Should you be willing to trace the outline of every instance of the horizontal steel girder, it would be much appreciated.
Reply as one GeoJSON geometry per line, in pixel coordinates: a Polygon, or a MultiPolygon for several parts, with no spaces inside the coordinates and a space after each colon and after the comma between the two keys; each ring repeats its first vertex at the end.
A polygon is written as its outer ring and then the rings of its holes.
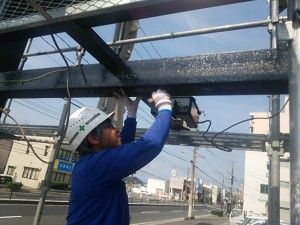
{"type": "Polygon", "coordinates": [[[66,7],[54,9],[49,6],[49,11],[45,6],[44,8],[54,20],[51,19],[47,20],[40,14],[32,14],[32,9],[29,5],[28,12],[21,10],[19,13],[19,9],[15,7],[10,10],[8,8],[8,14],[15,11],[22,15],[20,18],[17,13],[14,15],[7,15],[8,18],[14,18],[11,20],[6,20],[0,21],[0,41],[16,39],[23,37],[27,38],[45,35],[51,32],[55,33],[64,32],[65,22],[72,21],[81,21],[85,23],[90,27],[98,26],[152,17],[175,13],[198,9],[225,5],[229,4],[246,2],[252,0],[197,0],[199,1],[191,0],[138,0],[132,1],[124,0],[112,1],[86,1],[66,7]]]}
{"type": "MultiPolygon", "coordinates": [[[[259,50],[255,51],[225,53],[152,60],[134,61],[126,63],[134,73],[134,78],[120,79],[112,74],[100,64],[94,65],[86,65],[70,68],[71,76],[69,85],[71,97],[108,97],[113,96],[113,91],[123,87],[129,96],[150,96],[153,90],[160,88],[168,90],[172,96],[190,96],[213,95],[245,95],[268,94],[288,94],[288,73],[287,52],[278,52],[274,50],[259,50]]],[[[49,68],[45,69],[28,70],[0,73],[0,94],[1,98],[40,98],[67,97],[67,80],[68,72],[66,68],[49,68]]]]}
{"type": "MultiPolygon", "coordinates": [[[[252,151],[266,151],[266,146],[267,136],[262,134],[253,134],[231,133],[224,133],[219,135],[214,138],[213,143],[209,141],[218,133],[214,132],[209,132],[205,133],[197,131],[170,131],[170,133],[167,142],[168,145],[196,146],[199,147],[214,148],[218,147],[224,149],[252,151]]],[[[57,127],[53,126],[36,126],[24,125],[22,127],[26,135],[30,136],[30,140],[33,142],[36,136],[36,142],[42,142],[42,137],[49,137],[54,136],[55,132],[57,131],[57,127]]],[[[11,135],[21,135],[21,131],[17,126],[13,125],[1,124],[0,127],[0,138],[7,139],[12,139],[21,140],[16,136],[11,135]]],[[[140,138],[144,133],[145,133],[147,129],[137,129],[136,139],[140,138]]]]}

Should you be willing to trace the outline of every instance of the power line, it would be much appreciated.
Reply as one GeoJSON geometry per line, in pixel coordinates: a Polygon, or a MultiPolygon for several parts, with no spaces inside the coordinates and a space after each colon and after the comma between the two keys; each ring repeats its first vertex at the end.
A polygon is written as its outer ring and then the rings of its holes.
{"type": "Polygon", "coordinates": [[[59,121],[60,119],[51,115],[45,113],[33,108],[22,103],[14,99],[13,100],[13,101],[28,108],[40,113],[44,115],[59,121]]]}

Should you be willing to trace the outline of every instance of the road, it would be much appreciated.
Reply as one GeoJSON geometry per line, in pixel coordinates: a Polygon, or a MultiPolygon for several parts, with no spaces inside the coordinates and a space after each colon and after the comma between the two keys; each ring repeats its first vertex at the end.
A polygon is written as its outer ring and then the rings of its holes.
{"type": "MultiPolygon", "coordinates": [[[[146,205],[130,205],[130,209],[131,225],[140,224],[148,222],[168,220],[182,218],[187,217],[188,210],[188,206],[176,206],[146,205]]],[[[0,225],[32,225],[36,209],[36,204],[0,204],[0,225]]],[[[68,206],[66,205],[45,205],[43,213],[40,224],[43,225],[65,225],[66,221],[65,219],[67,214],[68,206]]],[[[196,206],[194,212],[196,217],[197,216],[210,214],[209,209],[205,206],[196,206]]]]}

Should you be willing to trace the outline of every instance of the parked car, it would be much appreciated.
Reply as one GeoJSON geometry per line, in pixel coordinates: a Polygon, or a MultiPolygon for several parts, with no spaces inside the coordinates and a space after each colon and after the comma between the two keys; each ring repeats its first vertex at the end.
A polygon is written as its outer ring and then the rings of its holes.
{"type": "Polygon", "coordinates": [[[228,224],[231,225],[235,225],[241,223],[244,219],[244,211],[241,209],[232,209],[229,216],[228,224]]]}
{"type": "MultiPolygon", "coordinates": [[[[263,220],[265,219],[255,219],[253,220],[247,220],[247,222],[244,221],[242,224],[245,225],[243,224],[252,225],[269,225],[268,221],[267,219],[263,220]]],[[[280,225],[288,225],[287,223],[281,222],[280,221],[280,225]]]]}
{"type": "Polygon", "coordinates": [[[266,224],[268,219],[266,216],[262,216],[248,215],[240,225],[252,225],[256,224],[257,225],[262,224],[266,224]]]}
{"type": "Polygon", "coordinates": [[[249,216],[253,217],[257,216],[258,217],[264,217],[265,215],[259,212],[251,211],[247,211],[246,213],[246,217],[251,217],[249,216]]]}

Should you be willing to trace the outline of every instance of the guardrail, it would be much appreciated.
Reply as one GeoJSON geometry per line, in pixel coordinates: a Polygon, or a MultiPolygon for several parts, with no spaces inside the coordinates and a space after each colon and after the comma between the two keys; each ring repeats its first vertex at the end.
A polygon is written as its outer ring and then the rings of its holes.
{"type": "Polygon", "coordinates": [[[165,205],[179,205],[181,206],[188,205],[188,201],[171,200],[163,198],[164,199],[154,198],[146,198],[130,197],[128,200],[130,204],[148,204],[165,205]]]}

